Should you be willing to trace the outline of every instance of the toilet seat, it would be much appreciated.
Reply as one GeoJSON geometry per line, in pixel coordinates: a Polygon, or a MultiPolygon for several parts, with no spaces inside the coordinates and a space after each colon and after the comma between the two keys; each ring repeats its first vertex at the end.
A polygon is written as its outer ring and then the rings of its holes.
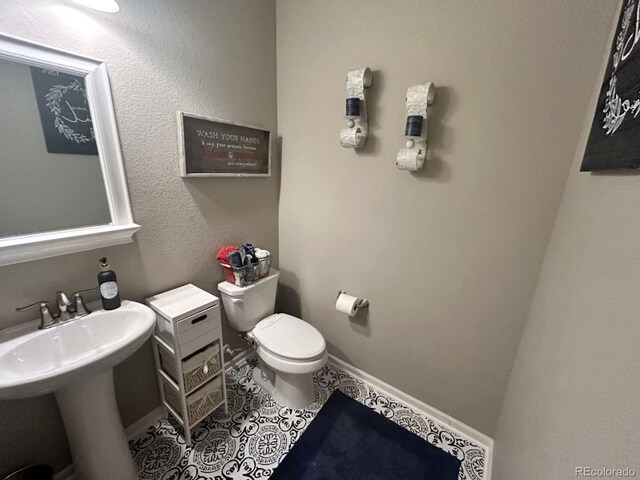
{"type": "Polygon", "coordinates": [[[261,348],[265,350],[271,355],[289,362],[308,362],[322,357],[326,350],[326,344],[322,335],[316,328],[300,319],[291,315],[279,313],[267,317],[258,323],[252,332],[254,337],[261,348]]]}

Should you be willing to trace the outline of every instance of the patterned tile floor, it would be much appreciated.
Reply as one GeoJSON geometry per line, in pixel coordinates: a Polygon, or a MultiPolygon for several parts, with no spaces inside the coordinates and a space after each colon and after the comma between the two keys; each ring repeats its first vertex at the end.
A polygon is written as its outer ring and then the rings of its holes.
{"type": "Polygon", "coordinates": [[[327,365],[314,375],[316,401],[308,409],[296,410],[283,407],[253,382],[252,375],[256,360],[247,360],[227,373],[229,416],[220,409],[205,419],[194,432],[192,447],[187,447],[181,435],[181,428],[171,420],[163,420],[148,429],[146,433],[129,444],[139,469],[139,480],[246,480],[267,479],[318,412],[333,390],[338,389],[461,460],[459,480],[484,480],[486,453],[485,449],[458,435],[430,417],[414,412],[408,407],[331,365],[327,365]]]}

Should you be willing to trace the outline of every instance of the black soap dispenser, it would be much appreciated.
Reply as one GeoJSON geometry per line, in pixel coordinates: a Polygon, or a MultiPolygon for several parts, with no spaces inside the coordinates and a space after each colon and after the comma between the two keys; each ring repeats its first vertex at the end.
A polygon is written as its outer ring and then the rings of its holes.
{"type": "Polygon", "coordinates": [[[118,308],[121,304],[115,272],[110,267],[105,256],[100,259],[100,271],[97,277],[103,308],[106,310],[113,310],[118,308]]]}

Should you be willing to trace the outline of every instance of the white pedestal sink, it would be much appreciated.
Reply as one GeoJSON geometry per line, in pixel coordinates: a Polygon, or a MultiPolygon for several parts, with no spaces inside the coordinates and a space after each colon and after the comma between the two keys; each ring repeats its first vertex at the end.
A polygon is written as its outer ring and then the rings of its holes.
{"type": "Polygon", "coordinates": [[[53,392],[57,400],[66,429],[76,472],[81,480],[137,480],[137,470],[130,453],[116,403],[112,368],[134,352],[151,336],[155,323],[155,315],[150,308],[135,302],[123,301],[120,308],[110,311],[99,310],[89,315],[46,330],[32,330],[18,336],[14,330],[0,333],[0,399],[15,399],[31,397],[53,392]]]}

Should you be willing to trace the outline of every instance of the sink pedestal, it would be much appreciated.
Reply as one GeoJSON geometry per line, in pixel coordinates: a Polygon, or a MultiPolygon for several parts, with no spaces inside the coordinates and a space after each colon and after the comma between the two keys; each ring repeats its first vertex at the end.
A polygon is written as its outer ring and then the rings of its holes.
{"type": "Polygon", "coordinates": [[[77,478],[84,480],[137,480],[137,469],[128,447],[128,443],[121,421],[116,401],[112,368],[102,372],[89,376],[81,381],[64,386],[54,393],[62,416],[70,447],[77,478]]]}
{"type": "Polygon", "coordinates": [[[117,406],[112,369],[140,348],[150,336],[155,326],[156,316],[150,308],[135,302],[123,300],[119,309],[111,310],[97,310],[87,315],[47,329],[35,329],[35,321],[28,324],[22,330],[11,329],[0,331],[0,400],[27,398],[54,392],[62,416],[79,480],[137,480],[137,469],[130,453],[117,406]]]}

